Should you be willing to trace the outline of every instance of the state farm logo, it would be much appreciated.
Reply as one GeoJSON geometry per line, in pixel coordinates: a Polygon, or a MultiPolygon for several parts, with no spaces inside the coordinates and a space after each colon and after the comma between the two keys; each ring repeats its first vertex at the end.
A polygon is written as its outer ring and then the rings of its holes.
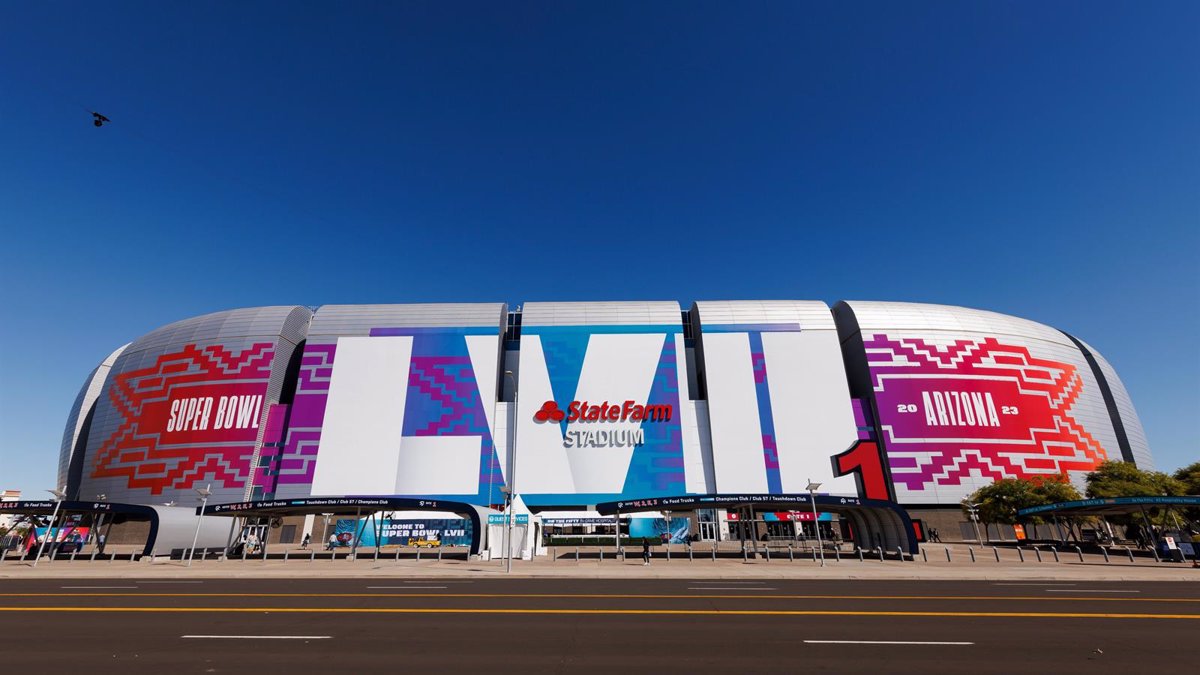
{"type": "Polygon", "coordinates": [[[602,422],[616,423],[614,428],[610,427],[585,429],[576,428],[566,430],[563,438],[564,448],[613,447],[636,447],[645,444],[645,433],[641,426],[643,421],[660,422],[670,422],[673,415],[673,406],[668,404],[654,405],[642,405],[628,399],[619,405],[606,401],[595,406],[586,401],[571,401],[566,412],[560,409],[556,401],[548,400],[534,414],[535,421],[539,423],[568,421],[573,423],[602,422]]]}
{"type": "Polygon", "coordinates": [[[553,399],[545,402],[541,408],[533,415],[536,422],[544,422],[551,421],[560,422],[565,419],[565,414],[562,410],[558,408],[557,404],[553,399]]]}
{"type": "Polygon", "coordinates": [[[654,404],[642,405],[628,399],[619,405],[605,401],[597,405],[584,401],[571,401],[566,412],[559,408],[555,400],[547,400],[534,415],[536,422],[561,421],[575,422],[616,421],[624,422],[628,421],[639,422],[645,421],[662,422],[671,421],[673,414],[673,406],[669,404],[654,404]]]}

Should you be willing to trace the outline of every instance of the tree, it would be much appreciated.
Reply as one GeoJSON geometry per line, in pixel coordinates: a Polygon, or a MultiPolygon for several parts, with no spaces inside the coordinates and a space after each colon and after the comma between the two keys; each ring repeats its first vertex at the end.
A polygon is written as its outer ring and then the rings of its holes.
{"type": "Polygon", "coordinates": [[[1162,472],[1152,472],[1139,469],[1132,463],[1115,460],[1109,460],[1102,463],[1086,477],[1088,498],[1100,498],[1146,496],[1180,496],[1186,494],[1187,489],[1184,482],[1162,472]]]}
{"type": "Polygon", "coordinates": [[[1200,460],[1188,466],[1182,467],[1174,473],[1174,478],[1182,483],[1186,495],[1195,495],[1200,496],[1200,460]]]}
{"type": "Polygon", "coordinates": [[[1063,474],[1025,478],[1010,478],[998,480],[978,490],[970,496],[969,501],[979,505],[979,519],[986,523],[1014,524],[1023,520],[1041,522],[1038,518],[1023,519],[1018,517],[1017,512],[1022,509],[1065,501],[1077,500],[1081,498],[1078,492],[1063,474]]]}

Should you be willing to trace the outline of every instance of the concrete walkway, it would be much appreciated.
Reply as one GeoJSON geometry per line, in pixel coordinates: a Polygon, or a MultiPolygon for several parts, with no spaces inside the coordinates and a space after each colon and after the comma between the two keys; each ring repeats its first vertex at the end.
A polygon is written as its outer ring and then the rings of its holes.
{"type": "MultiPolygon", "coordinates": [[[[953,544],[933,544],[913,561],[866,559],[843,555],[839,562],[829,555],[823,568],[808,554],[789,560],[786,551],[772,553],[772,559],[711,558],[694,551],[694,559],[689,561],[685,552],[675,549],[669,562],[661,549],[655,550],[651,565],[643,566],[639,552],[626,561],[614,560],[610,548],[602,561],[597,558],[597,549],[580,549],[580,561],[574,559],[574,549],[559,549],[557,559],[550,556],[513,561],[512,577],[645,578],[671,578],[886,579],[1116,581],[1200,581],[1200,568],[1178,563],[1156,563],[1152,558],[1136,557],[1132,563],[1123,549],[1105,561],[1102,555],[1086,554],[1082,563],[1077,553],[1059,553],[1058,563],[1050,552],[1043,549],[1040,563],[1031,549],[1024,549],[1025,562],[1021,562],[1014,548],[997,548],[1001,559],[997,563],[993,549],[953,544]],[[975,562],[969,558],[973,549],[975,562]]],[[[302,558],[258,560],[196,561],[189,568],[184,562],[165,559],[129,561],[42,560],[36,568],[30,563],[10,559],[0,564],[0,579],[39,578],[191,578],[424,577],[505,577],[503,561],[448,559],[440,561],[428,555],[420,561],[383,556],[375,561],[372,550],[363,550],[357,560],[324,558],[309,562],[307,551],[302,558]]]]}

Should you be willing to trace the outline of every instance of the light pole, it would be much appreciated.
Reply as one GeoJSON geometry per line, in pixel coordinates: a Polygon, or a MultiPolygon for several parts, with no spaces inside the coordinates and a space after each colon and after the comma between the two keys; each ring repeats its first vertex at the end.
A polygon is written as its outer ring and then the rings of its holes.
{"type": "Polygon", "coordinates": [[[50,521],[47,527],[47,532],[43,537],[39,547],[37,556],[34,561],[33,566],[36,567],[45,548],[46,540],[50,535],[57,518],[58,513],[62,503],[65,498],[65,485],[61,489],[46,490],[56,497],[56,504],[50,521]]]}
{"type": "Polygon", "coordinates": [[[977,540],[981,548],[985,545],[980,533],[978,522],[978,514],[979,504],[970,502],[969,500],[964,499],[962,503],[967,510],[972,521],[977,540]]]}
{"type": "Polygon", "coordinates": [[[507,501],[506,516],[506,542],[505,547],[506,573],[511,573],[512,563],[512,550],[513,504],[516,496],[515,487],[515,470],[516,464],[515,459],[517,440],[517,428],[519,424],[519,401],[516,381],[512,371],[505,371],[504,375],[513,382],[514,408],[512,435],[512,443],[508,450],[507,501]]]}
{"type": "Polygon", "coordinates": [[[809,480],[806,488],[810,494],[814,523],[814,527],[817,537],[818,543],[818,547],[820,554],[820,566],[824,568],[825,562],[823,548],[816,505],[816,492],[823,484],[809,480]]]}
{"type": "Polygon", "coordinates": [[[198,518],[192,546],[189,552],[187,567],[190,567],[194,556],[194,550],[198,541],[198,537],[208,497],[212,494],[211,489],[211,482],[204,488],[195,488],[194,490],[201,498],[201,503],[200,512],[198,518]]]}

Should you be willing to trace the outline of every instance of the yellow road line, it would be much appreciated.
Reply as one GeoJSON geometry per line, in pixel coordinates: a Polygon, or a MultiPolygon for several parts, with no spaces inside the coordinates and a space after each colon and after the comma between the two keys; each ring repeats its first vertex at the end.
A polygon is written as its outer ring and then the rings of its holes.
{"type": "Polygon", "coordinates": [[[0,612],[83,612],[124,613],[323,613],[356,614],[512,614],[575,615],[660,615],[715,616],[745,615],[750,616],[832,616],[998,618],[1079,618],[1200,620],[1200,614],[1089,613],[1069,612],[962,612],[798,610],[684,610],[662,609],[532,609],[510,608],[337,608],[165,607],[0,607],[0,612]]]}
{"type": "Polygon", "coordinates": [[[1200,598],[1097,597],[1055,596],[897,596],[875,595],[826,595],[662,594],[495,594],[473,593],[162,593],[112,592],[108,593],[0,593],[0,597],[166,597],[217,598],[226,597],[249,598],[476,598],[505,599],[750,599],[777,600],[873,600],[964,601],[1119,602],[1200,603],[1200,598]]]}

